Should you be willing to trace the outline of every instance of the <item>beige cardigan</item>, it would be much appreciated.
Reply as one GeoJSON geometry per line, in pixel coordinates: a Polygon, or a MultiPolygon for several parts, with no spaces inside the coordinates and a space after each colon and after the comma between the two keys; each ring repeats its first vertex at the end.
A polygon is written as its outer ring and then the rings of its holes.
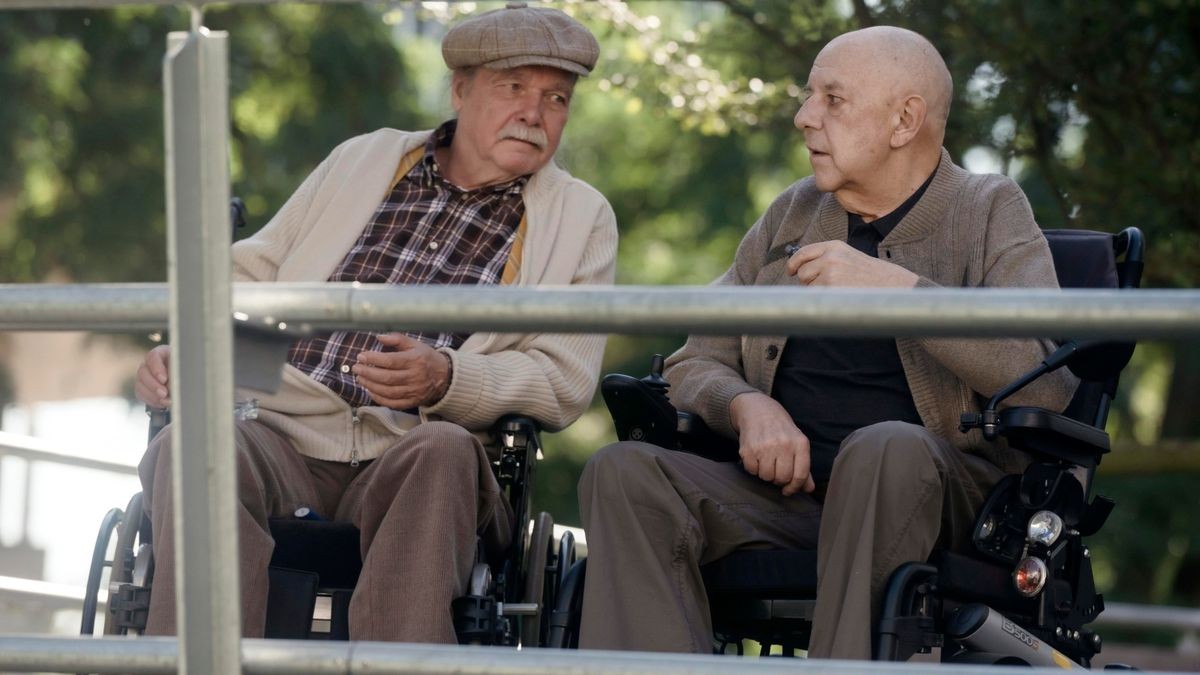
{"type": "MultiPolygon", "coordinates": [[[[352,408],[332,391],[291,366],[286,365],[281,390],[273,395],[254,394],[260,401],[260,420],[289,439],[302,454],[324,460],[345,461],[375,458],[421,420],[446,419],[473,431],[485,431],[501,414],[516,413],[533,417],[549,430],[559,430],[577,419],[592,399],[606,339],[603,335],[474,333],[457,351],[446,350],[453,363],[453,379],[443,399],[413,415],[380,406],[352,408]]],[[[431,133],[383,129],[348,140],[336,148],[310,175],[262,230],[233,246],[234,279],[240,281],[327,281],[359,236],[387,192],[402,156],[425,142],[431,133]]],[[[523,191],[528,229],[516,285],[611,284],[614,278],[617,235],[615,216],[603,195],[551,163],[533,175],[523,191]]]]}
{"type": "MultiPolygon", "coordinates": [[[[1000,175],[972,175],[954,164],[944,150],[935,177],[920,200],[879,245],[879,256],[919,275],[918,287],[1058,287],[1049,248],[1018,185],[1000,175]]],[[[959,413],[980,411],[982,400],[1037,364],[1054,346],[1050,341],[1029,339],[898,339],[896,345],[917,410],[925,426],[960,449],[977,454],[1012,472],[1021,469],[1028,459],[998,443],[986,442],[978,430],[965,434],[958,432],[959,413]]],[[[736,395],[754,390],[770,394],[787,336],[693,337],[667,361],[672,400],[678,407],[701,415],[709,425],[727,436],[733,436],[728,405],[736,395]]],[[[785,245],[847,239],[847,213],[830,193],[820,193],[811,177],[794,184],[778,197],[742,240],[733,264],[715,284],[796,286],[796,280],[786,274],[785,245]]],[[[1031,405],[1058,411],[1065,408],[1078,382],[1065,368],[1043,378],[1006,401],[1005,405],[1031,405]]]]}

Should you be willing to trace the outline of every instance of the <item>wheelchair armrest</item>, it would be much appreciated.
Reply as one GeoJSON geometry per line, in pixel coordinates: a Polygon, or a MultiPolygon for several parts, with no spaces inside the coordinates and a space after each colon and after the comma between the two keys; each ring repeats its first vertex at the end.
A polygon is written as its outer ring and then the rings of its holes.
{"type": "Polygon", "coordinates": [[[532,443],[535,447],[540,447],[540,424],[533,418],[521,415],[512,414],[501,417],[492,428],[498,437],[504,434],[518,435],[512,442],[517,443],[532,443]]]}
{"type": "Polygon", "coordinates": [[[502,489],[510,492],[515,490],[523,492],[530,480],[535,465],[541,454],[540,437],[540,425],[530,417],[512,414],[501,417],[492,428],[500,448],[500,456],[498,460],[493,461],[494,472],[502,489]]]}
{"type": "Polygon", "coordinates": [[[702,418],[695,414],[679,411],[677,415],[677,432],[679,440],[679,449],[719,462],[739,461],[739,441],[722,436],[709,428],[702,418]]]}
{"type": "Polygon", "coordinates": [[[622,441],[633,440],[673,449],[677,447],[677,412],[663,391],[643,381],[628,375],[616,373],[607,375],[601,381],[601,392],[614,423],[618,439],[622,441]]]}
{"type": "Polygon", "coordinates": [[[1038,455],[1043,459],[1047,458],[1059,460],[1086,467],[1093,467],[1099,464],[1101,456],[1110,451],[1110,442],[1107,433],[1101,429],[1040,408],[1030,407],[1014,407],[1000,411],[999,433],[1008,439],[1010,446],[1038,455]]]}
{"type": "Polygon", "coordinates": [[[669,449],[689,452],[716,461],[734,461],[738,459],[738,441],[723,437],[710,429],[698,415],[677,410],[669,400],[662,388],[625,374],[610,374],[603,377],[601,391],[612,418],[619,440],[641,441],[669,449]]]}

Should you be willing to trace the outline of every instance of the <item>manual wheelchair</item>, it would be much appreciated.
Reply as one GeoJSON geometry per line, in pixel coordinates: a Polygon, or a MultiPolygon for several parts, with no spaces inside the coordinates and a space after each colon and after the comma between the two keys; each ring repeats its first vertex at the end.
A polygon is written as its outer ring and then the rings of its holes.
{"type": "MultiPolygon", "coordinates": [[[[480,538],[467,595],[454,600],[452,608],[459,643],[535,646],[545,644],[549,614],[545,609],[555,603],[561,579],[560,571],[575,562],[576,546],[572,532],[564,531],[556,540],[552,517],[544,511],[531,518],[533,476],[541,452],[538,424],[527,417],[505,416],[492,428],[500,453],[491,465],[503,492],[513,509],[515,531],[507,550],[489,551],[480,538]]],[[[270,565],[266,628],[266,638],[348,640],[348,607],[361,567],[358,529],[351,524],[309,519],[299,511],[294,518],[273,518],[270,524],[275,546],[270,565]]],[[[104,634],[140,634],[145,628],[153,582],[154,566],[150,521],[139,494],[134,495],[125,509],[115,508],[106,513],[97,536],[85,594],[81,634],[94,634],[104,568],[110,568],[104,634]]],[[[151,413],[151,439],[166,424],[165,413],[151,413]]]]}
{"type": "MultiPolygon", "coordinates": [[[[582,543],[577,547],[572,531],[563,531],[556,540],[553,518],[543,511],[532,517],[533,477],[541,452],[539,425],[530,418],[513,415],[500,418],[491,430],[494,448],[492,470],[513,512],[514,531],[506,550],[488,550],[479,537],[467,595],[455,600],[452,607],[456,634],[461,643],[505,645],[540,646],[547,642],[549,608],[555,604],[564,571],[576,561],[577,552],[586,550],[582,543]]],[[[265,637],[271,638],[348,640],[348,606],[362,566],[358,529],[351,524],[311,519],[311,515],[297,512],[296,517],[271,519],[270,526],[275,545],[270,564],[265,637]]],[[[140,494],[133,495],[125,509],[113,508],[104,516],[95,542],[84,599],[80,634],[94,635],[104,569],[109,568],[104,634],[140,634],[145,628],[154,573],[151,525],[140,494]]],[[[306,336],[305,331],[268,322],[270,329],[244,316],[234,315],[234,352],[238,387],[272,392],[279,386],[280,372],[292,339],[306,336]]],[[[236,196],[230,203],[230,223],[234,231],[246,225],[246,207],[236,196]]],[[[149,439],[153,439],[170,421],[167,411],[150,411],[149,439]]],[[[242,419],[256,416],[256,402],[239,403],[234,413],[242,419]]]]}
{"type": "MultiPolygon", "coordinates": [[[[928,560],[905,563],[894,571],[885,590],[881,616],[873,631],[873,657],[878,660],[904,660],[940,647],[943,662],[1069,667],[1087,666],[1102,646],[1100,637],[1088,627],[1104,609],[1103,597],[1095,590],[1089,551],[1082,539],[1100,530],[1114,503],[1103,497],[1089,498],[1094,472],[1110,445],[1104,427],[1120,373],[1132,354],[1134,342],[1066,341],[1042,363],[991,397],[981,414],[962,415],[961,430],[980,429],[987,439],[1005,438],[1010,446],[1028,453],[1033,461],[1023,474],[1005,477],[995,486],[976,518],[971,556],[938,550],[928,560]],[[1000,408],[1001,402],[1039,377],[1064,366],[1080,377],[1081,383],[1064,413],[1028,407],[1000,408]]],[[[764,655],[777,645],[787,654],[808,646],[815,604],[817,557],[814,550],[742,550],[702,567],[717,645],[742,649],[743,639],[760,643],[764,655]]],[[[656,355],[649,376],[640,379],[618,374],[606,376],[601,387],[620,440],[638,440],[723,461],[737,461],[737,442],[712,433],[697,416],[675,410],[666,396],[668,386],[661,376],[662,358],[656,355]]],[[[1046,230],[1061,287],[1138,288],[1143,267],[1142,232],[1130,227],[1116,235],[1078,230],[1046,230]]],[[[586,559],[568,570],[551,620],[550,647],[577,647],[582,589],[586,581],[586,559]]]]}

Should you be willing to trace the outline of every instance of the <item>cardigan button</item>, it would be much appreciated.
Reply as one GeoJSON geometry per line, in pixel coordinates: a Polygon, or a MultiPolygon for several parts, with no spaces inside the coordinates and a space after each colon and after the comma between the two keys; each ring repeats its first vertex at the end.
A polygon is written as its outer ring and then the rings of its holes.
{"type": "Polygon", "coordinates": [[[779,353],[779,348],[775,345],[769,345],[766,350],[766,357],[768,361],[772,361],[776,359],[779,353]]]}

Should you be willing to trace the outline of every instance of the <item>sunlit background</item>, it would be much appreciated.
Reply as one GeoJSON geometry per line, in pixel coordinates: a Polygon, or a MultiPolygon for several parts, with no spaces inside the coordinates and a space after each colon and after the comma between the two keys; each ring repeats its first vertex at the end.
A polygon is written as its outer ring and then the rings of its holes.
{"type": "MultiPolygon", "coordinates": [[[[559,161],[610,198],[621,228],[619,284],[705,284],[724,270],[740,237],[780,190],[811,172],[807,155],[792,121],[812,57],[829,38],[848,29],[882,22],[910,27],[928,36],[944,54],[957,83],[946,146],[969,171],[1007,173],[1025,188],[1041,226],[1114,230],[1137,224],[1149,239],[1147,287],[1194,287],[1200,274],[1200,231],[1194,213],[1200,178],[1198,33],[1200,10],[1195,2],[1026,3],[1013,0],[896,0],[652,2],[552,2],[593,28],[603,47],[599,66],[578,87],[559,161]]],[[[133,7],[110,10],[0,13],[0,283],[161,281],[166,279],[161,64],[167,31],[187,29],[188,16],[176,8],[133,7]]],[[[393,2],[354,5],[271,4],[208,9],[205,25],[231,33],[232,188],[249,206],[247,236],[265,223],[304,176],[342,139],[380,127],[430,128],[448,116],[446,73],[437,47],[448,21],[500,3],[393,2]]],[[[1097,489],[1119,503],[1106,529],[1092,541],[1099,585],[1110,601],[1200,607],[1200,513],[1195,495],[1200,468],[1200,345],[1141,344],[1126,375],[1109,424],[1116,448],[1101,466],[1097,489]]],[[[0,334],[0,395],[6,444],[34,436],[51,447],[133,466],[144,448],[145,416],[131,398],[133,368],[149,342],[145,335],[0,334]]],[[[64,594],[82,587],[96,527],[106,509],[123,505],[138,484],[133,476],[8,458],[0,459],[0,577],[59,583],[64,594]]],[[[569,430],[548,437],[547,460],[539,467],[538,505],[564,523],[578,523],[574,485],[586,456],[614,438],[608,416],[596,406],[569,430]]],[[[77,631],[78,612],[35,613],[23,596],[0,591],[0,630],[77,631]]],[[[644,375],[651,354],[677,348],[682,336],[613,337],[604,370],[644,375]]],[[[1199,665],[1200,641],[1173,632],[1123,632],[1118,636],[1191,655],[1174,666],[1199,665]]]]}

